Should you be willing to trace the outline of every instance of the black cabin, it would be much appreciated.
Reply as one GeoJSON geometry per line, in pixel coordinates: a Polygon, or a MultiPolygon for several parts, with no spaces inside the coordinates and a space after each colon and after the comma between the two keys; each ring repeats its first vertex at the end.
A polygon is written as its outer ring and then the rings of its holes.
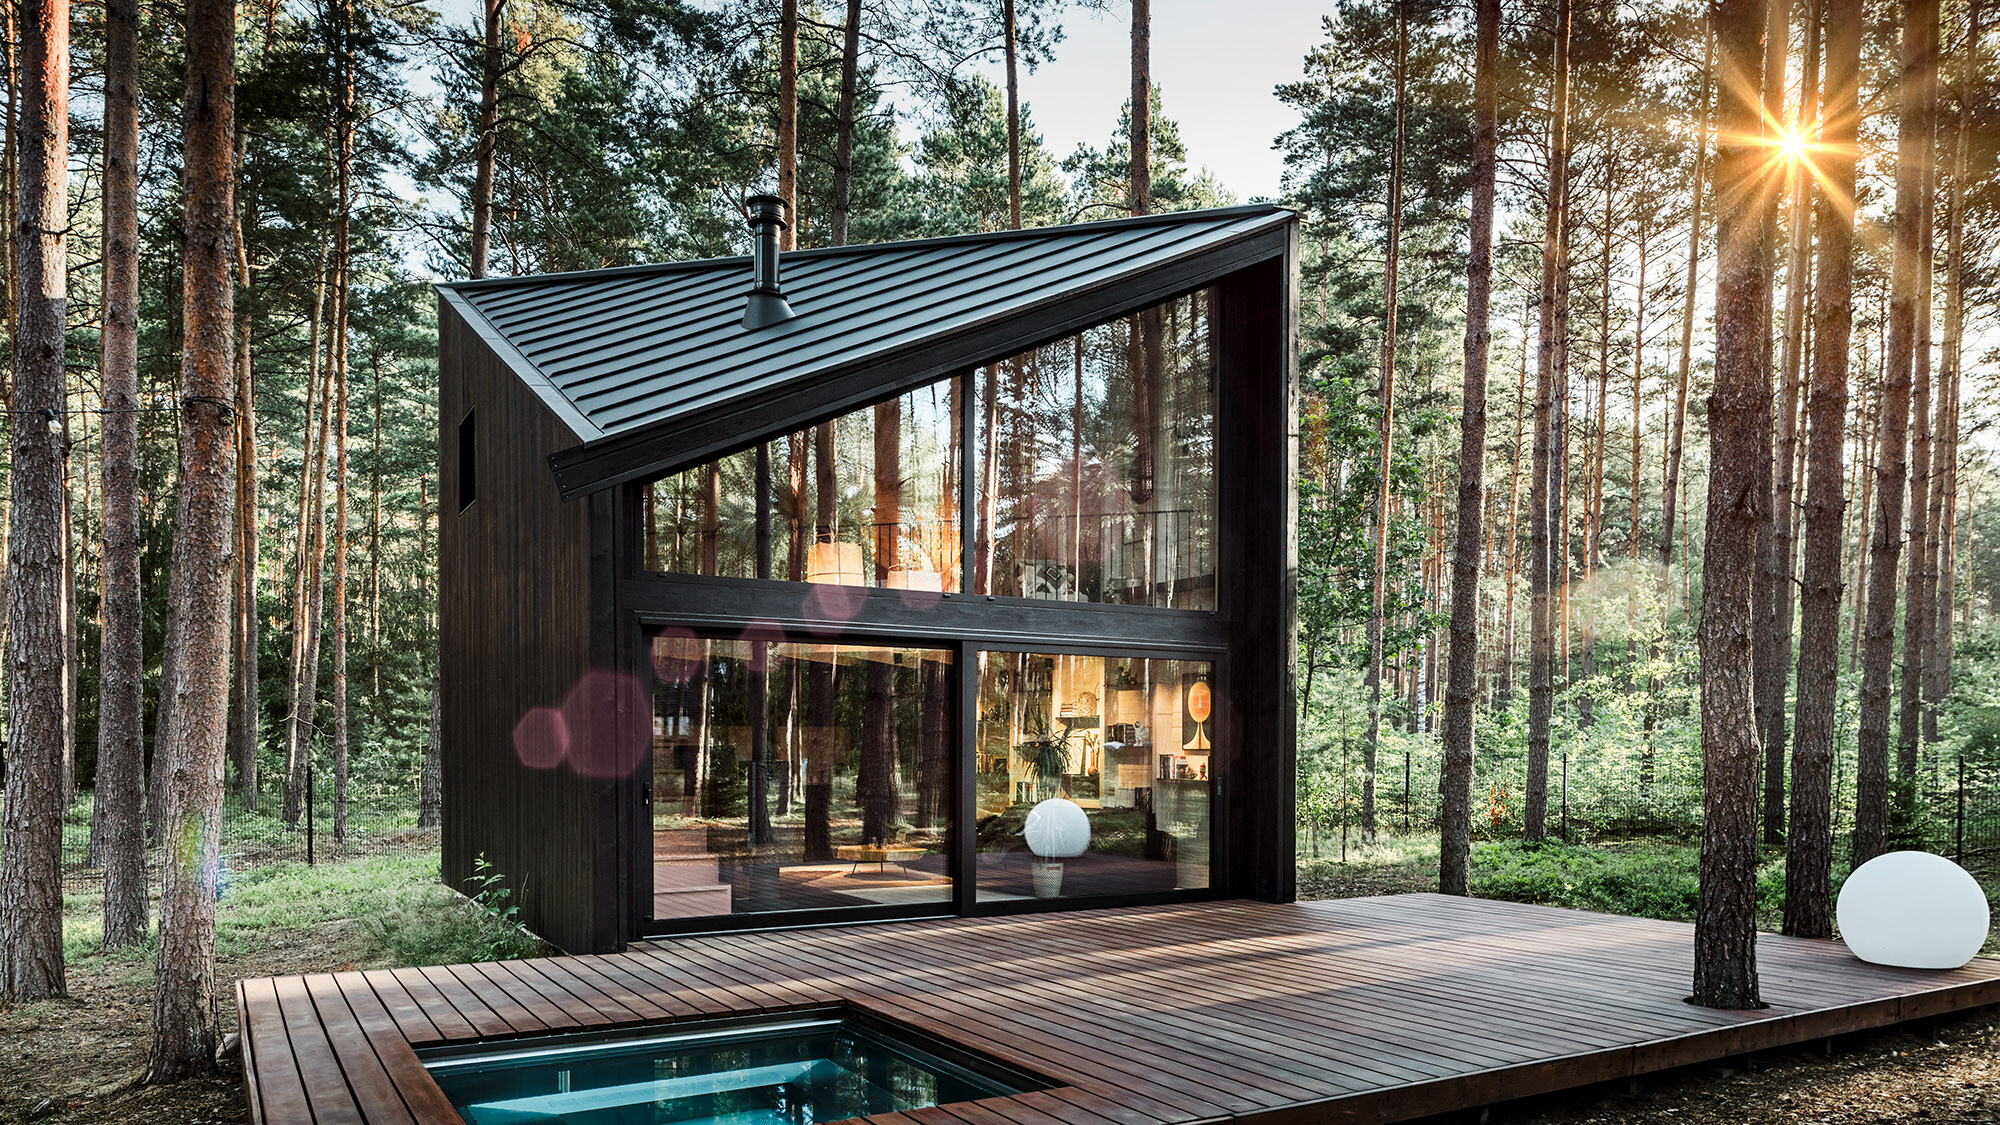
{"type": "Polygon", "coordinates": [[[516,894],[525,924],[569,952],[611,951],[648,934],[1235,897],[1289,900],[1294,860],[1294,336],[1297,217],[1274,206],[1248,206],[1018,231],[776,254],[777,202],[758,199],[756,256],[440,285],[441,678],[445,879],[462,890],[482,856],[516,894]]]}

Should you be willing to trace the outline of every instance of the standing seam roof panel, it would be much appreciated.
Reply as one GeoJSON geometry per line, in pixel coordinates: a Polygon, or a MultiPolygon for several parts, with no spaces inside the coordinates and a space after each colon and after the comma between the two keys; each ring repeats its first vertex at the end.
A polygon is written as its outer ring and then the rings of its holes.
{"type": "Polygon", "coordinates": [[[797,318],[753,332],[739,324],[751,276],[747,257],[441,285],[497,336],[504,357],[544,396],[553,394],[607,437],[685,416],[776,385],[945,338],[1294,221],[1290,211],[1259,205],[990,234],[797,252],[782,256],[783,284],[797,318]]]}

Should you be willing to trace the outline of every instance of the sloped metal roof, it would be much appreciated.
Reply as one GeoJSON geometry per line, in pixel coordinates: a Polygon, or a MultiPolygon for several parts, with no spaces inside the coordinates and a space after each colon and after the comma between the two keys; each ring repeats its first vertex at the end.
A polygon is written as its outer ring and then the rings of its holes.
{"type": "MultiPolygon", "coordinates": [[[[1047,306],[1096,288],[1271,232],[1293,221],[1293,213],[1273,206],[1255,205],[1026,230],[793,252],[782,255],[782,287],[797,317],[753,332],[740,325],[752,273],[749,257],[444,284],[440,292],[588,446],[712,414],[744,400],[811,385],[816,378],[1047,306]]],[[[569,479],[565,492],[586,490],[595,482],[569,479]]]]}

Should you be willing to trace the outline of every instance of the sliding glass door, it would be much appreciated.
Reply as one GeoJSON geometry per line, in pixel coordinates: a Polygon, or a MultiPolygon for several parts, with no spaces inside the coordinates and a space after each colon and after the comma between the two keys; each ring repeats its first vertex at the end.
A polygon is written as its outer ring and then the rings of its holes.
{"type": "Polygon", "coordinates": [[[953,899],[950,834],[955,752],[953,654],[946,649],[803,643],[775,638],[711,639],[669,630],[653,637],[652,912],[655,921],[794,911],[832,911],[931,905],[942,911],[953,899]]]}

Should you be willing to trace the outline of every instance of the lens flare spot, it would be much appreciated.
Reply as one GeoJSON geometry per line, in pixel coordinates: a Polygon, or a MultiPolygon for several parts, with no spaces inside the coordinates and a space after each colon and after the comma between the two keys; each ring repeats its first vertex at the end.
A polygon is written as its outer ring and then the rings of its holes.
{"type": "Polygon", "coordinates": [[[516,754],[523,765],[536,769],[551,769],[561,763],[568,753],[570,738],[564,714],[552,707],[535,707],[524,714],[513,730],[512,739],[516,754]]]}

